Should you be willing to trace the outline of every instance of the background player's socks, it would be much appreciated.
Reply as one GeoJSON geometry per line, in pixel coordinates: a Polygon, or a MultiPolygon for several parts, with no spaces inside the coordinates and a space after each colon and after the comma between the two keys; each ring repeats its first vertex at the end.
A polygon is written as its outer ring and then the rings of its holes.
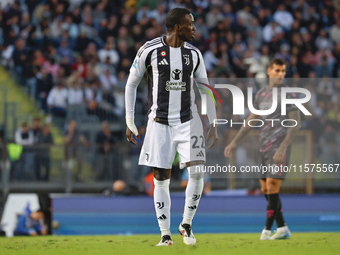
{"type": "Polygon", "coordinates": [[[184,211],[182,223],[191,225],[191,222],[196,212],[202,193],[204,185],[204,180],[203,165],[198,165],[194,166],[188,167],[189,178],[187,186],[185,195],[186,195],[184,211]]]}
{"type": "Polygon", "coordinates": [[[169,189],[170,181],[170,179],[165,180],[163,181],[159,181],[154,178],[154,186],[155,184],[154,193],[154,202],[156,214],[158,221],[159,226],[162,233],[162,237],[164,235],[170,235],[170,209],[171,205],[169,189]]]}
{"type": "Polygon", "coordinates": [[[283,217],[282,208],[282,204],[279,196],[279,202],[278,209],[277,213],[276,218],[277,227],[280,228],[286,226],[286,224],[283,217]]]}
{"type": "Polygon", "coordinates": [[[277,213],[279,204],[279,197],[278,193],[276,194],[270,194],[266,196],[268,196],[267,211],[267,216],[265,228],[267,230],[271,230],[271,229],[277,213]]]}
{"type": "MultiPolygon", "coordinates": [[[[279,196],[279,204],[278,209],[276,214],[276,218],[275,218],[277,225],[278,229],[280,227],[286,226],[286,224],[283,217],[282,208],[282,204],[279,196]]],[[[266,195],[264,195],[267,201],[268,201],[268,195],[264,194],[266,195]]]]}

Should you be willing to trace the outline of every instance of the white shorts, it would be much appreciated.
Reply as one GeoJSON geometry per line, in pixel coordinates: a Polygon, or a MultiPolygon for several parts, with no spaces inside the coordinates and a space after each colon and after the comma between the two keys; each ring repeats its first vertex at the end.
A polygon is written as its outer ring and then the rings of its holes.
{"type": "Polygon", "coordinates": [[[180,168],[185,168],[186,163],[194,161],[205,161],[205,140],[203,134],[203,128],[201,120],[197,113],[191,120],[184,123],[173,126],[170,126],[158,123],[151,119],[148,120],[145,137],[139,160],[139,165],[146,165],[152,167],[167,169],[171,169],[177,151],[179,155],[180,168]]]}

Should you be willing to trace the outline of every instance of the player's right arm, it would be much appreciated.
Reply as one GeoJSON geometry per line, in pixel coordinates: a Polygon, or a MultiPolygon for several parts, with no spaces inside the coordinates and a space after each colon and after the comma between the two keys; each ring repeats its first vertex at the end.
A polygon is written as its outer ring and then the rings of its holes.
{"type": "Polygon", "coordinates": [[[137,144],[137,141],[133,137],[134,134],[139,141],[138,130],[136,126],[134,121],[135,107],[137,88],[147,68],[146,69],[145,57],[146,59],[145,51],[142,46],[139,50],[130,69],[130,73],[126,83],[125,92],[126,121],[127,127],[126,132],[127,140],[133,144],[137,144]]]}
{"type": "Polygon", "coordinates": [[[248,124],[249,120],[254,119],[258,119],[259,116],[253,113],[250,113],[245,122],[245,125],[241,127],[241,128],[237,134],[233,139],[229,145],[225,147],[224,153],[225,157],[231,157],[234,152],[236,149],[239,141],[240,141],[248,134],[251,129],[251,128],[248,124]]]}
{"type": "MultiPolygon", "coordinates": [[[[213,99],[209,96],[206,97],[207,103],[207,114],[208,120],[210,124],[210,127],[207,134],[207,142],[211,141],[210,145],[206,148],[208,149],[212,147],[216,144],[218,140],[218,136],[217,129],[213,123],[216,118],[216,108],[214,104],[213,99]]],[[[198,62],[196,68],[195,66],[194,76],[196,83],[201,84],[208,85],[209,81],[207,75],[206,68],[204,62],[203,57],[200,51],[198,51],[198,62]]],[[[211,95],[212,93],[211,89],[206,87],[205,91],[199,90],[200,95],[207,93],[208,91],[211,95]]]]}

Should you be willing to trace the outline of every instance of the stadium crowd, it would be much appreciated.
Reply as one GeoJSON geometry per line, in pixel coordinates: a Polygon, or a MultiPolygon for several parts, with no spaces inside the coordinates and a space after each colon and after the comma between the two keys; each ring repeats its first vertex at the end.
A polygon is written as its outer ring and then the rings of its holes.
{"type": "MultiPolygon", "coordinates": [[[[86,104],[88,113],[102,116],[104,111],[110,120],[123,121],[124,111],[124,86],[134,57],[137,51],[146,41],[165,34],[166,29],[164,23],[167,11],[178,6],[189,9],[195,18],[196,36],[191,43],[202,51],[209,78],[254,78],[258,73],[263,72],[272,57],[278,57],[286,60],[287,78],[303,78],[310,79],[305,85],[312,93],[312,98],[308,105],[314,117],[304,118],[302,128],[313,130],[315,144],[329,149],[327,156],[333,162],[340,153],[335,145],[340,142],[340,79],[340,43],[340,3],[336,0],[288,0],[284,1],[270,0],[142,0],[86,0],[2,0],[0,6],[0,40],[1,64],[15,73],[19,83],[26,88],[31,97],[39,102],[41,108],[46,114],[65,117],[69,106],[86,104]]],[[[138,101],[142,105],[141,112],[146,113],[148,98],[145,82],[139,86],[138,101]]]]}

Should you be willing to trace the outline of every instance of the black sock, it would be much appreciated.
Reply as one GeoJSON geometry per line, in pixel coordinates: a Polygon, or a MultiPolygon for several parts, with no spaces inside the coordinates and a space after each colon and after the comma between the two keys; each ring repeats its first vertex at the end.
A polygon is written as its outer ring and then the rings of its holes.
{"type": "Polygon", "coordinates": [[[279,196],[279,203],[278,210],[276,216],[276,221],[278,229],[280,227],[282,227],[286,225],[286,224],[283,217],[282,208],[282,204],[279,196]]]}
{"type": "Polygon", "coordinates": [[[275,220],[279,205],[279,195],[278,193],[276,194],[270,194],[266,196],[268,196],[267,211],[267,216],[265,228],[267,230],[271,230],[274,220],[275,220]]]}
{"type": "MultiPolygon", "coordinates": [[[[282,204],[279,196],[279,206],[277,211],[275,221],[276,219],[277,226],[278,228],[281,227],[285,226],[286,224],[283,217],[282,208],[282,204]]],[[[264,194],[266,195],[264,195],[267,201],[268,201],[268,195],[264,194]]]]}

